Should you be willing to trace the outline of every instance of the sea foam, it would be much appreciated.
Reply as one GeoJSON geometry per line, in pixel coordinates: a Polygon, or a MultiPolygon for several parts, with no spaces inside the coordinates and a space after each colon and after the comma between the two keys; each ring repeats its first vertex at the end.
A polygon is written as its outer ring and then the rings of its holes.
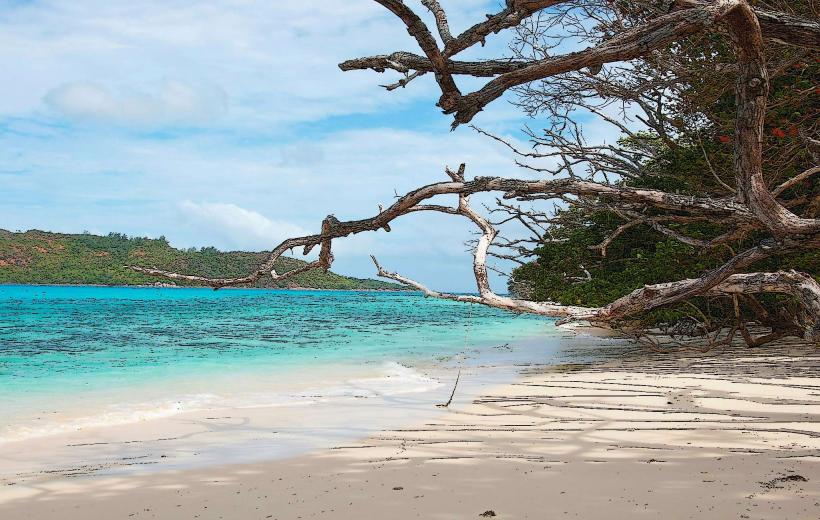
{"type": "Polygon", "coordinates": [[[94,429],[165,419],[184,414],[206,411],[294,406],[306,406],[340,400],[370,398],[381,398],[432,391],[442,386],[440,382],[419,372],[411,367],[395,362],[388,362],[383,364],[369,376],[317,381],[305,388],[290,392],[280,386],[267,392],[263,387],[251,392],[231,393],[228,388],[219,389],[219,393],[182,394],[168,399],[110,404],[97,409],[62,411],[56,414],[45,414],[23,420],[0,431],[0,444],[94,429]]]}

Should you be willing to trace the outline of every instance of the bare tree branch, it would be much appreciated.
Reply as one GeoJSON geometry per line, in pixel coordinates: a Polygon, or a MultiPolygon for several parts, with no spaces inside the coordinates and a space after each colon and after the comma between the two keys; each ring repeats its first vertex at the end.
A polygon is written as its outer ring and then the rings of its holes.
{"type": "Polygon", "coordinates": [[[788,189],[802,182],[807,180],[812,176],[820,172],[820,166],[816,166],[811,168],[810,168],[784,182],[772,191],[772,195],[776,197],[778,196],[788,189]]]}
{"type": "MultiPolygon", "coordinates": [[[[435,291],[416,281],[385,269],[372,257],[379,274],[435,297],[558,318],[608,323],[700,296],[731,296],[734,302],[758,293],[781,293],[801,303],[802,312],[788,319],[806,338],[820,341],[820,287],[812,277],[796,272],[746,273],[763,259],[820,248],[820,219],[796,215],[812,215],[820,201],[811,198],[778,200],[783,194],[819,171],[816,165],[789,179],[777,178],[778,186],[771,192],[764,180],[764,124],[770,87],[763,38],[817,51],[819,24],[789,15],[753,9],[746,0],[676,0],[672,11],[659,10],[656,2],[635,2],[654,13],[639,24],[623,17],[614,3],[573,0],[506,0],[506,8],[453,37],[445,10],[437,0],[421,0],[432,13],[444,48],[419,16],[401,0],[375,0],[400,18],[425,56],[404,52],[345,61],[341,69],[397,70],[405,77],[385,88],[396,89],[425,73],[434,73],[442,95],[437,104],[454,118],[454,125],[468,122],[483,108],[509,90],[528,92],[536,101],[526,113],[548,112],[551,126],[540,136],[527,129],[533,150],[524,152],[503,139],[479,130],[506,145],[521,158],[521,166],[550,177],[534,180],[503,177],[465,178],[464,164],[456,171],[445,169],[449,179],[410,191],[368,219],[340,221],[331,214],[323,220],[320,233],[283,240],[255,272],[239,278],[209,278],[142,267],[131,268],[150,275],[204,283],[215,288],[252,283],[268,272],[278,281],[315,268],[328,269],[333,262],[332,240],[359,233],[390,229],[392,221],[407,214],[430,211],[467,218],[479,230],[472,249],[477,295],[461,295],[435,291]],[[604,255],[617,237],[636,225],[648,225],[661,234],[699,248],[725,247],[732,254],[723,264],[696,277],[644,286],[599,308],[523,300],[496,294],[489,285],[487,258],[492,256],[517,260],[552,240],[551,227],[559,218],[556,207],[563,204],[589,210],[614,212],[626,221],[595,247],[604,255]],[[656,143],[676,151],[683,122],[672,121],[663,105],[670,95],[680,102],[687,101],[669,77],[656,77],[646,85],[634,85],[614,79],[634,64],[613,65],[635,59],[656,60],[675,71],[679,65],[669,49],[689,38],[717,32],[730,35],[736,50],[736,63],[727,64],[723,73],[735,76],[736,112],[732,171],[736,188],[724,182],[700,142],[709,171],[715,182],[697,196],[629,185],[625,180],[643,177],[646,165],[657,158],[656,143]],[[540,34],[526,25],[536,25],[550,7],[552,27],[565,23],[564,32],[593,44],[584,50],[555,56],[550,42],[528,57],[521,52],[514,60],[456,61],[453,56],[502,30],[517,27],[526,38],[540,34]],[[580,108],[618,128],[629,144],[588,144],[571,113],[580,108]],[[272,271],[274,263],[287,251],[300,247],[306,255],[318,244],[319,259],[282,275],[272,271]],[[501,193],[497,209],[503,216],[496,224],[470,207],[470,196],[481,193],[501,193]],[[478,90],[462,96],[453,76],[495,77],[478,90]],[[520,225],[525,238],[498,238],[500,225],[520,225]],[[518,203],[540,204],[545,201],[554,205],[552,214],[522,209],[518,203]],[[692,232],[693,223],[716,223],[709,239],[692,232]],[[625,101],[616,117],[606,99],[613,96],[625,101]],[[456,206],[438,203],[440,197],[457,197],[456,206]],[[643,123],[651,135],[632,127],[636,120],[643,123]],[[627,102],[641,109],[638,113],[628,111],[627,102]],[[530,87],[539,84],[541,99],[530,87]],[[585,15],[572,18],[573,9],[585,15]]],[[[725,339],[711,342],[732,341],[738,331],[752,345],[786,332],[780,330],[755,338],[739,321],[725,339]]],[[[587,282],[592,276],[582,264],[585,276],[573,281],[587,282]]],[[[812,152],[818,141],[805,135],[812,152]]]]}
{"type": "Polygon", "coordinates": [[[450,43],[453,39],[449,26],[446,13],[437,0],[421,0],[421,3],[434,15],[439,33],[445,46],[450,43]]]}
{"type": "Polygon", "coordinates": [[[436,80],[441,88],[442,94],[438,104],[443,110],[449,110],[461,96],[460,92],[446,66],[445,59],[442,55],[434,38],[424,22],[409,8],[400,0],[375,0],[380,4],[392,12],[404,22],[410,35],[414,37],[429,60],[435,73],[436,80]]]}

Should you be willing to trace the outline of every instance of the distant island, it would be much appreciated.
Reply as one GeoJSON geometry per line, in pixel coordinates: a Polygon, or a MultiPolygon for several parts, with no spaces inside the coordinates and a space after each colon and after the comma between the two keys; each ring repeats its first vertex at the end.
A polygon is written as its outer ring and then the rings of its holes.
{"type": "MultiPolygon", "coordinates": [[[[0,229],[0,284],[128,285],[133,286],[158,285],[198,286],[194,282],[176,281],[172,283],[126,269],[125,264],[152,267],[212,277],[229,277],[243,275],[253,270],[266,259],[267,253],[237,251],[223,252],[211,247],[183,249],[173,248],[163,236],[157,239],[127,236],[118,232],[102,236],[90,234],[65,234],[33,230],[17,233],[0,229]]],[[[268,274],[251,286],[263,288],[357,290],[404,290],[401,285],[375,280],[349,277],[314,269],[279,283],[274,282],[268,274]]],[[[304,265],[302,260],[284,257],[275,264],[276,272],[283,273],[304,265]]]]}

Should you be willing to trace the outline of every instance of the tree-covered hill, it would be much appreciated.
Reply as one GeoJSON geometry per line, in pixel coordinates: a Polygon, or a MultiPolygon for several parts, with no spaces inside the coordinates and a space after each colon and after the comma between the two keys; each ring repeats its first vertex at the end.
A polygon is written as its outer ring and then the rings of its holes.
{"type": "MultiPolygon", "coordinates": [[[[114,233],[104,236],[88,234],[63,234],[32,230],[22,233],[15,233],[0,229],[0,284],[84,284],[107,285],[149,285],[165,281],[126,269],[125,265],[137,265],[213,277],[230,277],[244,275],[254,270],[267,257],[265,252],[222,252],[212,247],[182,250],[171,247],[165,238],[154,239],[135,237],[114,233]]],[[[280,283],[274,283],[269,275],[264,277],[253,286],[264,287],[369,290],[393,290],[402,289],[398,285],[377,280],[353,278],[319,270],[313,270],[296,276],[280,283]]],[[[291,258],[281,258],[275,265],[277,272],[283,273],[304,265],[303,261],[291,258]]],[[[176,285],[196,285],[190,282],[177,281],[176,285]]]]}

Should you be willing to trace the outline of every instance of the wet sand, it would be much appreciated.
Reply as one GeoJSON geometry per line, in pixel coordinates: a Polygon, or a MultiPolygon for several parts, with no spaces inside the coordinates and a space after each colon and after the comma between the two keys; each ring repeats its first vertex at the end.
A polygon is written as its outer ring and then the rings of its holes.
{"type": "Polygon", "coordinates": [[[614,357],[605,362],[526,367],[517,382],[486,389],[476,397],[456,396],[451,407],[413,426],[383,431],[368,438],[292,458],[182,470],[110,475],[80,472],[4,480],[0,493],[0,518],[41,519],[199,518],[204,519],[410,518],[444,519],[461,518],[733,518],[812,519],[820,517],[820,348],[786,341],[759,349],[738,346],[706,354],[690,352],[665,354],[634,347],[613,347],[614,357]]]}

